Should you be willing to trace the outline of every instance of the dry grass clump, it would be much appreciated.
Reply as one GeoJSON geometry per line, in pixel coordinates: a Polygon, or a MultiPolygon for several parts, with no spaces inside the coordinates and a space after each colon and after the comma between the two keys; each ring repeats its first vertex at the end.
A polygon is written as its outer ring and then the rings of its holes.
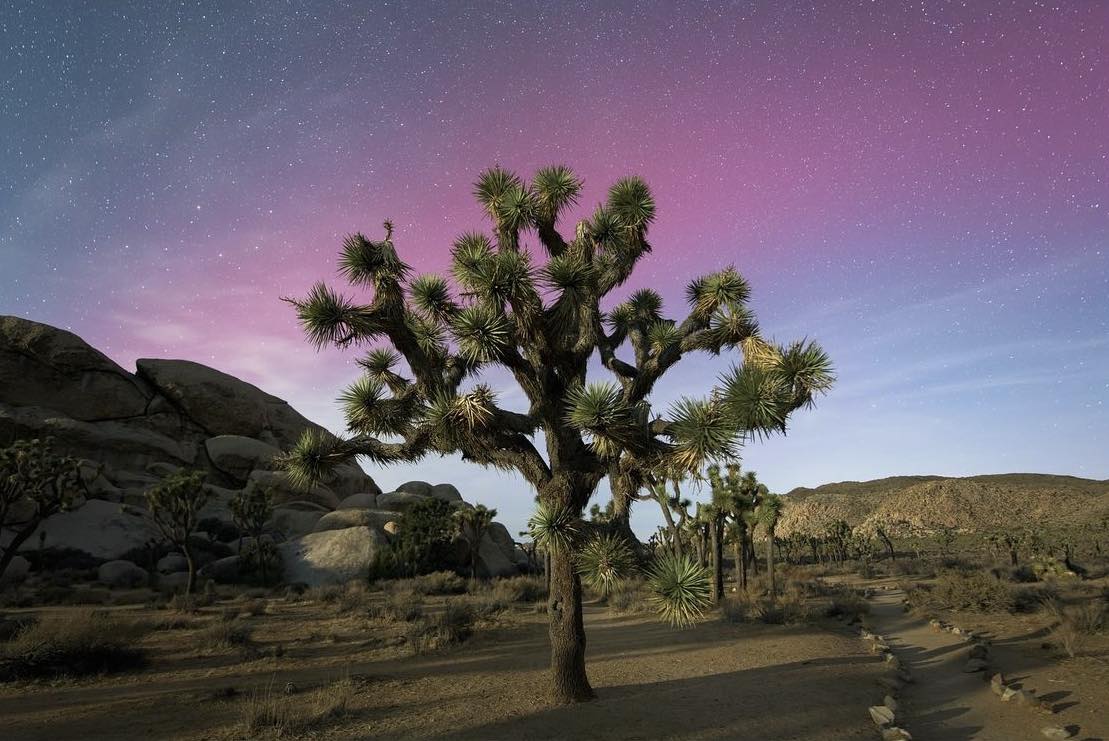
{"type": "Polygon", "coordinates": [[[1072,658],[1082,653],[1090,637],[1104,631],[1109,621],[1109,609],[1104,602],[1089,599],[1078,605],[1064,605],[1056,597],[1043,600],[1043,607],[1056,623],[1052,631],[1052,636],[1067,655],[1072,658]]]}
{"type": "Polygon", "coordinates": [[[834,618],[843,619],[851,623],[859,622],[870,610],[869,604],[856,590],[845,587],[838,587],[829,595],[830,600],[824,608],[824,616],[834,618]]]}
{"type": "Polygon", "coordinates": [[[915,585],[907,591],[910,601],[917,606],[946,609],[967,610],[982,612],[1014,612],[1017,606],[1015,589],[1008,583],[1003,582],[986,572],[964,573],[953,571],[947,571],[940,574],[935,583],[930,589],[915,585]]]}
{"type": "Polygon", "coordinates": [[[28,625],[0,650],[0,681],[51,677],[96,675],[123,671],[139,667],[145,662],[145,652],[135,645],[145,631],[145,626],[133,621],[126,621],[101,610],[81,609],[46,614],[38,621],[28,625]]]}
{"type": "Polygon", "coordinates": [[[494,597],[504,602],[511,603],[532,603],[547,599],[547,591],[545,582],[541,577],[533,576],[517,576],[497,580],[492,583],[491,591],[494,597]]]}
{"type": "Polygon", "coordinates": [[[188,630],[197,628],[199,624],[196,620],[179,613],[170,613],[152,620],[150,624],[151,629],[158,631],[188,630]]]}
{"type": "Polygon", "coordinates": [[[441,595],[455,595],[465,593],[467,589],[467,581],[456,573],[448,571],[439,571],[409,579],[399,580],[390,584],[390,589],[395,589],[401,591],[410,591],[424,596],[441,595]]]}
{"type": "Polygon", "coordinates": [[[420,655],[459,645],[472,635],[474,622],[477,616],[469,605],[461,603],[449,603],[444,610],[414,621],[409,625],[406,638],[415,655],[420,655]]]}
{"type": "Polygon", "coordinates": [[[644,579],[629,579],[614,584],[606,598],[606,602],[609,608],[616,612],[626,614],[635,614],[655,612],[657,608],[650,602],[650,593],[644,579]]]}
{"type": "Polygon", "coordinates": [[[242,708],[242,726],[250,738],[256,738],[263,734],[282,737],[318,730],[347,715],[357,689],[355,682],[349,678],[343,678],[298,697],[286,692],[284,687],[277,687],[272,680],[265,688],[249,693],[242,708]]]}
{"type": "Polygon", "coordinates": [[[723,620],[733,623],[744,623],[759,622],[767,624],[794,624],[808,622],[812,617],[812,611],[807,605],[803,596],[797,590],[790,590],[774,598],[756,595],[749,592],[740,592],[723,600],[721,604],[721,612],[723,620]]]}
{"type": "Polygon", "coordinates": [[[252,630],[250,626],[240,622],[220,619],[210,624],[197,633],[196,638],[198,648],[203,651],[214,652],[246,647],[251,644],[252,630]]]}

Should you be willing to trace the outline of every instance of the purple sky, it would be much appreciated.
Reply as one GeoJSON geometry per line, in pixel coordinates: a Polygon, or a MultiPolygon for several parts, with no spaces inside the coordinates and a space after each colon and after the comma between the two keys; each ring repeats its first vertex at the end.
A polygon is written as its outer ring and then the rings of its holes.
{"type": "MultiPolygon", "coordinates": [[[[567,163],[586,178],[585,208],[591,208],[616,176],[638,173],[652,183],[659,206],[652,253],[631,283],[660,289],[677,315],[685,282],[699,273],[733,262],[754,284],[754,306],[767,333],[783,340],[807,335],[822,340],[836,362],[840,383],[816,410],[799,414],[789,437],[747,448],[743,459],[775,489],[907,473],[969,474],[1020,470],[1109,478],[1109,41],[1109,3],[963,3],[483,3],[468,11],[449,3],[362,4],[203,2],[153,4],[50,2],[7,3],[0,10],[0,310],[72,329],[128,368],[142,356],[186,357],[254,381],[325,424],[340,427],[333,398],[355,374],[350,357],[312,351],[279,296],[303,294],[316,278],[332,279],[341,235],[356,229],[375,235],[386,216],[397,223],[397,247],[419,273],[444,269],[453,236],[486,225],[468,193],[477,171],[496,162],[528,175],[543,164],[567,163]]],[[[410,478],[456,481],[466,497],[498,507],[513,530],[523,527],[532,497],[520,480],[448,459],[371,472],[386,489],[410,478]]],[[[687,360],[655,396],[656,404],[703,391],[721,363],[687,360]]],[[[656,513],[644,508],[635,519],[642,533],[652,529],[656,513]]]]}

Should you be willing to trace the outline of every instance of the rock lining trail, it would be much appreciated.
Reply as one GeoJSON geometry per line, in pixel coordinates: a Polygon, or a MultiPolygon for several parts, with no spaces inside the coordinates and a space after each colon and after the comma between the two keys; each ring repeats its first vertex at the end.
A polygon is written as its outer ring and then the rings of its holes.
{"type": "Polygon", "coordinates": [[[876,591],[871,602],[871,628],[881,635],[905,668],[911,673],[913,682],[901,690],[897,724],[907,729],[916,741],[1008,741],[1045,738],[1042,729],[1058,726],[1056,719],[1028,707],[1003,702],[991,691],[988,679],[993,670],[969,673],[964,670],[970,657],[971,644],[962,636],[935,629],[925,620],[903,610],[904,592],[894,587],[876,591]]]}

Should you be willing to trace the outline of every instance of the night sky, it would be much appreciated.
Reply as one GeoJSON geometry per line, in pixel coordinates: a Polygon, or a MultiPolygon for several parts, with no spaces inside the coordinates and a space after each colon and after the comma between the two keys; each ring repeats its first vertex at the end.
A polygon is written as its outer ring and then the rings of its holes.
{"type": "MultiPolygon", "coordinates": [[[[362,229],[377,239],[383,218],[396,221],[398,250],[420,272],[443,270],[454,235],[486,225],[469,191],[478,170],[497,162],[527,176],[543,164],[568,163],[587,181],[581,215],[598,202],[613,179],[634,172],[652,183],[659,207],[650,254],[628,286],[658,288],[674,315],[684,314],[683,287],[697,274],[732,262],[751,280],[761,326],[780,341],[807,336],[821,340],[835,360],[840,383],[814,410],[797,414],[789,437],[747,447],[743,460],[775,489],[897,474],[1032,471],[1109,478],[1109,2],[560,3],[556,2],[447,3],[185,2],[11,2],[0,7],[0,310],[71,329],[130,369],[137,357],[182,357],[206,363],[256,383],[322,423],[341,428],[334,397],[356,374],[352,355],[312,351],[280,295],[302,295],[317,278],[335,279],[335,256],[343,234],[362,229]]],[[[409,478],[454,481],[467,499],[497,506],[513,531],[522,527],[532,499],[521,479],[437,457],[416,466],[369,470],[385,490],[409,478]]],[[[653,397],[656,404],[703,391],[723,362],[687,359],[653,397]]],[[[644,535],[657,517],[643,504],[635,522],[644,535]]]]}

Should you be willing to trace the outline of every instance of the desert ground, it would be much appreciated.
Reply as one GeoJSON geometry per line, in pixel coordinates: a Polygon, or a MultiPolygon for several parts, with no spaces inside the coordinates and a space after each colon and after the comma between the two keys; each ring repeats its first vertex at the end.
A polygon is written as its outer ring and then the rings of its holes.
{"type": "MultiPolygon", "coordinates": [[[[110,592],[106,604],[9,607],[3,611],[9,648],[30,625],[107,615],[143,656],[141,663],[97,676],[17,678],[0,685],[0,707],[5,739],[500,738],[695,738],[842,739],[883,737],[871,717],[873,707],[892,705],[898,722],[915,739],[1107,738],[1109,642],[1103,632],[1083,637],[1074,657],[1067,656],[1057,617],[1042,607],[1026,613],[941,609],[911,602],[952,576],[949,571],[912,577],[853,573],[850,569],[789,568],[784,593],[775,603],[733,595],[690,629],[676,630],[656,620],[644,595],[632,588],[605,598],[591,594],[586,610],[589,671],[598,699],[578,706],[551,706],[546,699],[548,644],[541,580],[531,577],[468,584],[459,595],[457,578],[426,576],[371,589],[362,586],[289,590],[212,590],[194,603],[153,598],[141,590],[110,592]],[[468,616],[454,632],[439,629],[459,610],[468,616]],[[1029,693],[1004,702],[994,685],[1029,693]],[[967,672],[968,660],[988,656],[986,669],[967,672]]],[[[1031,585],[1072,601],[1103,600],[1104,579],[1066,585],[1031,585]]],[[[104,591],[86,587],[82,602],[105,601],[104,591]]]]}

